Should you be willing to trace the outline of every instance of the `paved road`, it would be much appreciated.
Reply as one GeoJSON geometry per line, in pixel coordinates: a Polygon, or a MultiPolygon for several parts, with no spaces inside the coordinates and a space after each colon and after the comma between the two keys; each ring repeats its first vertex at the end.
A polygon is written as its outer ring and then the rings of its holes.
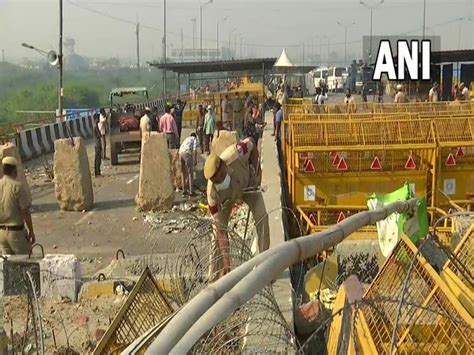
{"type": "MultiPolygon", "coordinates": [[[[136,212],[135,197],[138,191],[138,181],[139,173],[138,152],[120,157],[120,166],[110,166],[110,160],[103,161],[102,169],[103,177],[96,178],[92,176],[94,196],[94,209],[88,212],[66,212],[59,209],[54,193],[54,183],[46,182],[44,178],[37,178],[29,181],[33,200],[33,221],[38,242],[44,246],[46,253],[75,253],[79,258],[101,259],[108,262],[118,249],[122,249],[128,254],[134,255],[150,253],[150,245],[143,240],[149,228],[144,222],[143,214],[136,212]]],[[[89,159],[89,165],[93,170],[94,156],[94,145],[92,140],[87,143],[87,152],[89,159]]],[[[38,169],[42,162],[37,159],[24,164],[30,170],[38,169]]],[[[155,252],[169,252],[169,243],[163,243],[156,246],[155,252]]],[[[190,129],[183,129],[183,138],[189,134],[190,129]]],[[[181,195],[177,193],[176,202],[184,201],[181,195]]],[[[175,238],[178,236],[174,235],[167,238],[175,238]]],[[[52,155],[49,158],[52,165],[52,155]]]]}

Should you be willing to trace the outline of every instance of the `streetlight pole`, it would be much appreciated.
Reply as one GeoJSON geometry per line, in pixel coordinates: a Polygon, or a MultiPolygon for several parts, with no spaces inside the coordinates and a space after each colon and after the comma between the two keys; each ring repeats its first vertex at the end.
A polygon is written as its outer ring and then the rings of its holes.
{"type": "MultiPolygon", "coordinates": [[[[217,54],[219,51],[219,21],[217,21],[216,38],[216,44],[217,54]]],[[[222,21],[223,24],[228,18],[229,17],[225,17],[222,21]]]]}
{"type": "Polygon", "coordinates": [[[354,22],[353,22],[349,24],[344,24],[338,21],[337,22],[338,25],[343,27],[344,29],[344,65],[346,68],[347,64],[347,29],[356,23],[354,22]]]}
{"type": "Polygon", "coordinates": [[[425,39],[426,27],[426,0],[424,0],[423,11],[423,39],[425,39]]]}
{"type": "Polygon", "coordinates": [[[384,3],[384,0],[379,0],[376,4],[372,5],[370,5],[363,1],[360,1],[360,4],[370,9],[370,35],[369,54],[369,60],[370,60],[372,56],[372,52],[373,32],[373,10],[378,6],[384,3]]]}
{"type": "Polygon", "coordinates": [[[232,33],[236,31],[236,28],[235,28],[230,31],[229,32],[228,44],[229,52],[229,58],[230,60],[232,56],[231,55],[231,37],[232,33]]]}
{"type": "MultiPolygon", "coordinates": [[[[203,29],[202,19],[203,7],[204,7],[209,4],[212,3],[213,0],[209,0],[209,1],[205,3],[200,5],[200,61],[202,62],[203,58],[203,54],[202,39],[203,41],[202,34],[202,27],[203,29]]],[[[201,79],[201,84],[202,82],[202,72],[200,73],[201,79]]]]}
{"type": "Polygon", "coordinates": [[[192,41],[193,49],[193,57],[194,61],[196,59],[195,50],[195,41],[196,33],[195,35],[196,29],[196,18],[192,18],[191,20],[193,24],[193,29],[192,27],[193,35],[192,41]]]}
{"type": "Polygon", "coordinates": [[[59,121],[63,123],[63,0],[59,0],[59,51],[58,58],[59,80],[58,106],[59,112],[59,121]]]}
{"type": "Polygon", "coordinates": [[[167,55],[166,50],[167,52],[166,45],[166,0],[163,0],[163,19],[164,17],[163,24],[163,95],[166,95],[166,60],[167,55]]]}

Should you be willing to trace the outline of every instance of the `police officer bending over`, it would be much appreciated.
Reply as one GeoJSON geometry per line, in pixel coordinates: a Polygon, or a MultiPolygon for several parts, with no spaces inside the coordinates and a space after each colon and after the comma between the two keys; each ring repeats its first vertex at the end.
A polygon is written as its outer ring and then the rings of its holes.
{"type": "Polygon", "coordinates": [[[259,253],[269,249],[269,227],[268,218],[262,194],[259,189],[261,181],[261,169],[259,161],[259,154],[255,143],[252,138],[247,138],[229,147],[219,156],[210,153],[205,163],[204,172],[205,177],[208,181],[207,190],[207,198],[210,211],[217,226],[216,235],[217,240],[213,240],[213,259],[210,272],[210,278],[221,277],[230,271],[231,262],[229,254],[229,242],[227,232],[227,226],[231,211],[235,203],[242,201],[248,205],[255,221],[258,238],[259,253]]]}
{"type": "Polygon", "coordinates": [[[35,236],[30,212],[31,200],[23,183],[17,180],[17,160],[13,157],[5,157],[2,161],[4,175],[0,180],[0,194],[1,198],[0,213],[0,246],[3,255],[7,254],[11,255],[18,254],[29,254],[31,244],[35,243],[35,236]],[[27,227],[28,233],[25,229],[25,222],[27,227]]]}

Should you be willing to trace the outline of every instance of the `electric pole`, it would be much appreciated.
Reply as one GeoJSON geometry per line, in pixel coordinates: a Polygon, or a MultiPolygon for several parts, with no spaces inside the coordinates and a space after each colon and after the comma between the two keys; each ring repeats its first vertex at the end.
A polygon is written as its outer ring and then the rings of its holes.
{"type": "Polygon", "coordinates": [[[184,41],[183,28],[181,28],[181,59],[183,62],[184,50],[184,41]]]}

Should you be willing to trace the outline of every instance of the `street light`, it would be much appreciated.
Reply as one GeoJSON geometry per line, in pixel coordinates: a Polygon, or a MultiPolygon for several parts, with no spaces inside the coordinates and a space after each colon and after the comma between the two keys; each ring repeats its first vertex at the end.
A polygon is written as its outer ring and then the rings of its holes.
{"type": "Polygon", "coordinates": [[[193,60],[196,60],[195,49],[195,41],[196,33],[195,35],[196,29],[196,23],[197,19],[196,18],[192,18],[191,20],[193,24],[193,29],[192,27],[193,35],[192,43],[193,47],[193,60]]]}
{"type": "Polygon", "coordinates": [[[212,0],[208,0],[208,1],[200,5],[200,60],[202,63],[202,53],[203,49],[202,44],[202,16],[203,8],[208,5],[212,3],[214,1],[212,0]]]}
{"type": "MultiPolygon", "coordinates": [[[[219,51],[219,21],[217,21],[216,38],[216,44],[217,54],[219,51]]],[[[229,17],[226,17],[220,22],[224,23],[228,18],[229,17]]]]}
{"type": "Polygon", "coordinates": [[[231,59],[231,36],[236,30],[237,32],[237,28],[233,28],[233,29],[229,31],[228,45],[229,51],[229,59],[231,59]]]}
{"type": "Polygon", "coordinates": [[[338,25],[343,27],[344,29],[344,66],[347,67],[347,29],[352,26],[355,25],[355,22],[353,22],[349,24],[344,24],[338,21],[337,22],[338,25]]]}
{"type": "Polygon", "coordinates": [[[167,58],[166,39],[166,0],[163,0],[163,96],[167,95],[166,94],[166,84],[167,80],[166,75],[166,62],[167,58]]]}
{"type": "Polygon", "coordinates": [[[372,56],[372,48],[373,28],[373,10],[378,6],[384,3],[384,0],[379,0],[376,4],[370,5],[363,1],[360,1],[360,4],[370,9],[370,36],[369,55],[369,61],[372,56]]]}
{"type": "Polygon", "coordinates": [[[423,40],[425,39],[426,25],[426,0],[424,0],[423,9],[423,40]]]}

